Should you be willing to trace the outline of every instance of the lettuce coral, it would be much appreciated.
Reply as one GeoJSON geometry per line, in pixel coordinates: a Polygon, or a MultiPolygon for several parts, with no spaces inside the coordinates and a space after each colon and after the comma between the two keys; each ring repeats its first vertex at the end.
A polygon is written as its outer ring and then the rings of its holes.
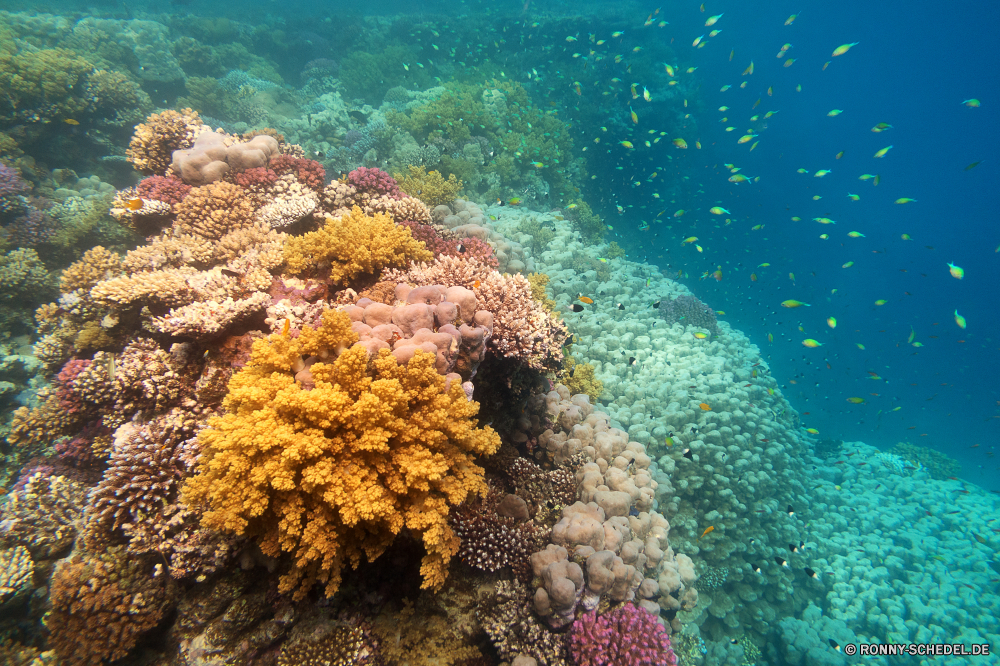
{"type": "Polygon", "coordinates": [[[320,328],[304,328],[298,337],[277,333],[255,343],[250,364],[232,378],[224,403],[225,415],[212,419],[198,437],[204,449],[197,473],[185,486],[183,500],[205,509],[204,526],[254,537],[266,555],[293,554],[293,569],[281,578],[280,589],[302,599],[316,582],[324,585],[329,597],[340,587],[342,568],[379,557],[404,527],[421,535],[426,551],[421,568],[424,587],[439,589],[446,579],[448,563],[459,548],[459,541],[447,523],[449,507],[485,491],[484,470],[473,462],[476,456],[493,454],[500,446],[499,436],[491,428],[474,425],[479,404],[468,400],[457,381],[449,384],[435,371],[435,356],[418,352],[406,365],[399,365],[387,349],[371,359],[365,347],[353,346],[358,339],[345,312],[325,311],[320,328]],[[315,386],[310,391],[296,383],[295,375],[308,366],[315,386]]]}
{"type": "Polygon", "coordinates": [[[297,275],[329,267],[331,281],[335,283],[354,278],[362,274],[374,274],[387,267],[405,267],[412,261],[427,261],[433,258],[422,242],[415,240],[407,227],[396,225],[388,215],[377,213],[369,217],[356,205],[349,214],[327,219],[326,224],[319,230],[288,239],[284,252],[287,268],[292,274],[297,275]]]}

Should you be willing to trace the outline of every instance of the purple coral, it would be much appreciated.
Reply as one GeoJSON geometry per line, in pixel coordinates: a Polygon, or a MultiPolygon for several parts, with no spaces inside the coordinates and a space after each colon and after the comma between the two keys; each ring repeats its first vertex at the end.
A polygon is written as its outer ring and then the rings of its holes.
{"type": "Polygon", "coordinates": [[[576,666],[676,666],[677,660],[665,629],[653,614],[632,604],[628,603],[600,616],[595,613],[587,613],[580,616],[572,625],[569,637],[569,650],[576,666]]]}
{"type": "Polygon", "coordinates": [[[0,163],[0,198],[19,195],[30,189],[30,185],[21,178],[17,170],[0,163]]]}
{"type": "Polygon", "coordinates": [[[396,181],[387,173],[377,168],[359,167],[348,174],[347,181],[359,191],[371,196],[386,195],[396,199],[401,199],[405,196],[401,191],[396,181]]]}

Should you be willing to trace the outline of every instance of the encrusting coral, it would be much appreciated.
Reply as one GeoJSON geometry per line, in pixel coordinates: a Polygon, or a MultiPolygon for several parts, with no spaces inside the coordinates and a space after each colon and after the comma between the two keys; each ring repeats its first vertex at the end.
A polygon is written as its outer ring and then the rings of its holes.
{"type": "Polygon", "coordinates": [[[446,579],[448,563],[460,545],[447,522],[449,507],[486,490],[482,469],[473,462],[476,456],[492,454],[499,446],[499,436],[491,429],[474,425],[479,403],[468,401],[458,381],[450,384],[435,369],[435,356],[418,352],[403,366],[385,349],[371,359],[366,348],[352,345],[359,340],[346,313],[325,311],[320,328],[304,328],[298,337],[278,333],[255,343],[250,363],[232,379],[223,405],[226,415],[212,419],[198,437],[204,449],[197,474],[185,485],[184,501],[205,508],[204,526],[255,537],[265,555],[293,554],[293,569],[281,578],[280,589],[302,599],[315,583],[325,584],[326,595],[333,595],[340,586],[342,567],[378,558],[404,527],[421,536],[426,549],[421,568],[424,587],[439,588],[446,579]],[[313,389],[298,386],[295,375],[309,367],[313,389]]]}
{"type": "Polygon", "coordinates": [[[284,255],[287,268],[292,274],[299,275],[317,267],[322,270],[328,266],[331,282],[337,283],[365,274],[374,274],[385,268],[406,266],[412,261],[429,261],[433,256],[420,241],[415,240],[407,227],[396,225],[390,216],[380,213],[368,216],[356,205],[349,214],[328,218],[323,228],[299,237],[290,238],[285,245],[284,255]]]}

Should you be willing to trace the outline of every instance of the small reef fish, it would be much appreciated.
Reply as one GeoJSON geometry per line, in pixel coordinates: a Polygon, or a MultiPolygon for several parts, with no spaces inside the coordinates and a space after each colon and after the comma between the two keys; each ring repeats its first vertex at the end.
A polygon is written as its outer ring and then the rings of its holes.
{"type": "Polygon", "coordinates": [[[808,348],[816,348],[824,345],[814,339],[806,339],[802,341],[802,345],[808,348]]]}
{"type": "Polygon", "coordinates": [[[884,299],[880,299],[874,302],[874,304],[877,306],[881,306],[887,303],[888,302],[884,299]]]}
{"type": "Polygon", "coordinates": [[[704,411],[711,411],[712,407],[707,403],[703,403],[705,402],[699,404],[699,408],[704,411]]]}
{"type": "Polygon", "coordinates": [[[887,153],[894,145],[890,145],[878,151],[874,154],[874,158],[880,158],[884,157],[887,153]]]}
{"type": "Polygon", "coordinates": [[[961,103],[968,107],[973,108],[977,108],[981,106],[981,101],[975,98],[971,98],[966,100],[961,103]]]}
{"type": "Polygon", "coordinates": [[[859,201],[860,199],[860,195],[849,193],[847,195],[848,199],[849,198],[853,201],[859,201]]]}
{"type": "Polygon", "coordinates": [[[964,278],[964,269],[950,262],[946,265],[948,265],[951,276],[955,278],[960,280],[964,278]]]}
{"type": "Polygon", "coordinates": [[[829,317],[826,321],[828,325],[831,329],[836,328],[837,324],[837,320],[833,317],[829,317]]]}
{"type": "Polygon", "coordinates": [[[677,148],[682,149],[687,149],[688,145],[686,141],[682,138],[675,138],[672,142],[677,148]]]}
{"type": "Polygon", "coordinates": [[[914,202],[918,201],[917,200],[910,198],[906,197],[902,197],[897,199],[894,203],[897,204],[904,204],[914,202]]]}
{"type": "Polygon", "coordinates": [[[843,109],[834,109],[825,114],[829,117],[834,117],[839,115],[843,113],[843,109]]]}
{"type": "Polygon", "coordinates": [[[589,305],[593,304],[595,302],[590,298],[586,296],[580,295],[578,295],[578,300],[589,305]]]}
{"type": "Polygon", "coordinates": [[[966,329],[967,324],[966,320],[964,316],[960,315],[956,309],[954,312],[954,319],[957,325],[962,329],[966,329]]]}
{"type": "Polygon", "coordinates": [[[866,237],[863,233],[855,231],[852,231],[847,234],[850,237],[855,238],[866,237]]]}
{"type": "Polygon", "coordinates": [[[887,123],[879,123],[873,127],[870,131],[877,133],[891,129],[893,126],[887,123]]]}
{"type": "Polygon", "coordinates": [[[852,43],[844,44],[835,49],[832,54],[834,57],[842,55],[846,53],[854,46],[858,45],[861,42],[856,42],[852,43]]]}
{"type": "Polygon", "coordinates": [[[692,236],[687,238],[682,241],[682,244],[688,244],[696,242],[699,238],[695,236],[692,236]]]}
{"type": "Polygon", "coordinates": [[[802,302],[793,299],[789,299],[784,301],[779,304],[783,307],[788,308],[797,308],[803,306],[810,307],[811,305],[807,303],[802,302]]]}
{"type": "Polygon", "coordinates": [[[853,404],[862,404],[866,402],[865,399],[858,397],[850,397],[846,399],[847,401],[853,404]]]}
{"type": "Polygon", "coordinates": [[[65,118],[67,119],[63,119],[63,122],[68,125],[72,126],[76,126],[80,125],[79,121],[76,120],[71,118],[65,118]]]}
{"type": "Polygon", "coordinates": [[[819,433],[818,429],[812,428],[806,428],[806,432],[813,435],[818,435],[819,433]]]}
{"type": "Polygon", "coordinates": [[[824,177],[830,173],[831,173],[831,170],[818,170],[814,173],[814,177],[820,178],[824,177]]]}
{"type": "Polygon", "coordinates": [[[695,338],[701,340],[701,339],[705,339],[709,336],[707,334],[700,332],[696,332],[692,334],[695,338]]]}
{"type": "Polygon", "coordinates": [[[713,207],[709,209],[709,213],[716,215],[726,214],[730,214],[730,211],[720,207],[713,207]]]}
{"type": "Polygon", "coordinates": [[[792,25],[792,24],[797,18],[801,13],[801,10],[799,13],[793,14],[788,17],[784,23],[785,27],[786,26],[792,25]]]}
{"type": "Polygon", "coordinates": [[[709,27],[717,23],[719,19],[724,15],[723,14],[715,15],[710,17],[705,23],[705,27],[709,27]]]}
{"type": "Polygon", "coordinates": [[[836,224],[836,222],[831,219],[827,217],[818,217],[812,219],[821,224],[836,224]]]}
{"type": "Polygon", "coordinates": [[[698,537],[698,540],[711,532],[715,530],[714,526],[710,526],[704,530],[702,534],[698,537]]]}
{"type": "Polygon", "coordinates": [[[135,211],[140,210],[144,205],[144,201],[140,198],[135,198],[127,200],[125,207],[131,211],[135,211]]]}

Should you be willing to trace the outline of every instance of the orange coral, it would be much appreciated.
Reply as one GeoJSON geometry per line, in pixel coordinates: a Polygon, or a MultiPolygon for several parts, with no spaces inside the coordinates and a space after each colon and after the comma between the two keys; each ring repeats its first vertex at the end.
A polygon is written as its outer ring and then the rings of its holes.
{"type": "Polygon", "coordinates": [[[425,247],[424,243],[413,238],[409,229],[395,224],[390,216],[378,212],[369,217],[356,205],[350,213],[334,218],[328,218],[324,227],[299,237],[289,238],[285,246],[285,261],[290,272],[297,275],[329,265],[331,281],[335,283],[352,279],[361,274],[375,274],[384,268],[408,266],[411,261],[428,261],[434,257],[425,247]]]}
{"type": "Polygon", "coordinates": [[[475,427],[479,404],[468,400],[457,381],[447,387],[435,368],[435,356],[419,352],[403,367],[385,349],[371,360],[365,347],[352,346],[358,339],[345,312],[326,311],[319,329],[304,328],[298,338],[277,334],[255,343],[250,363],[232,379],[224,405],[226,415],[212,419],[200,436],[204,452],[198,473],[185,487],[185,501],[205,507],[204,526],[256,537],[266,555],[293,554],[294,568],[281,579],[281,591],[294,590],[301,599],[315,583],[324,583],[327,596],[337,592],[345,564],[357,567],[363,557],[373,561],[404,527],[422,536],[426,552],[421,569],[424,587],[439,588],[446,579],[448,563],[460,544],[447,522],[449,507],[486,490],[483,469],[474,463],[475,456],[495,453],[501,441],[493,429],[475,427]],[[294,375],[308,365],[315,386],[310,391],[297,384],[294,375]]]}
{"type": "Polygon", "coordinates": [[[171,164],[173,151],[191,147],[198,135],[207,127],[203,125],[198,113],[187,107],[179,112],[171,110],[151,114],[145,123],[138,124],[126,152],[127,159],[140,173],[164,175],[171,164]]]}

